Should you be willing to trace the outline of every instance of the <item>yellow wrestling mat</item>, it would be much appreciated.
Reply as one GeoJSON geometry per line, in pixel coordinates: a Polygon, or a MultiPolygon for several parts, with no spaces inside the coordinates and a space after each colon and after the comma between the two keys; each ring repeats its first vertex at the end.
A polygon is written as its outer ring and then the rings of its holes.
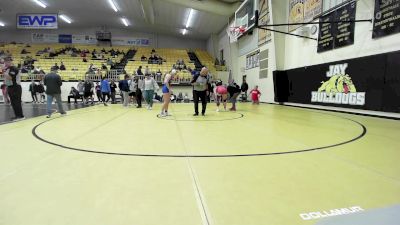
{"type": "Polygon", "coordinates": [[[99,106],[70,111],[65,118],[56,114],[50,119],[40,117],[0,126],[0,225],[26,225],[65,224],[128,225],[228,225],[269,224],[276,225],[315,224],[328,217],[341,217],[339,214],[351,214],[400,204],[400,121],[274,105],[263,105],[239,104],[238,112],[215,112],[215,104],[209,104],[206,116],[193,117],[193,104],[172,104],[170,111],[173,115],[165,118],[156,117],[161,105],[156,105],[154,110],[124,108],[120,105],[99,106]],[[329,210],[341,210],[336,216],[329,210]]]}

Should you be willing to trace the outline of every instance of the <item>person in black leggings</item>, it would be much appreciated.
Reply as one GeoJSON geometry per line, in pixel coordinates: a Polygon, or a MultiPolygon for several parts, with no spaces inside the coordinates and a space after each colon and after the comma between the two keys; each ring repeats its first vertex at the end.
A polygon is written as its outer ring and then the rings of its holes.
{"type": "Polygon", "coordinates": [[[209,81],[208,76],[208,69],[205,67],[203,67],[200,73],[200,75],[196,76],[194,76],[192,81],[190,82],[193,86],[193,95],[195,114],[194,112],[193,116],[198,116],[199,114],[198,108],[199,98],[201,99],[202,105],[202,116],[205,116],[206,108],[207,104],[208,86],[209,81]]]}

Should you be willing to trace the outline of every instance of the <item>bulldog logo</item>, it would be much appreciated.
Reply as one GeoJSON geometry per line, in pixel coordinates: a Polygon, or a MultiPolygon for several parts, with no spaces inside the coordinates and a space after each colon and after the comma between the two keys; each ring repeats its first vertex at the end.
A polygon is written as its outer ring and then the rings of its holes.
{"type": "Polygon", "coordinates": [[[315,102],[337,104],[360,105],[365,105],[365,92],[357,92],[356,88],[353,82],[351,77],[345,72],[348,66],[347,62],[346,64],[342,64],[330,66],[330,70],[326,73],[329,80],[321,82],[321,85],[318,90],[311,93],[311,102],[315,102]]]}

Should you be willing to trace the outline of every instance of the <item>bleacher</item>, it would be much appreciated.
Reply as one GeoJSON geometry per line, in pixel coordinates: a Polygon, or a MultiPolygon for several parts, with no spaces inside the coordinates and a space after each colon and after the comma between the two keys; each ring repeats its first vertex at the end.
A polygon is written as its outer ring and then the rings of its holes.
{"type": "MultiPolygon", "coordinates": [[[[0,51],[9,51],[12,55],[15,64],[22,64],[28,56],[35,60],[34,65],[35,69],[39,67],[47,73],[56,62],[59,67],[62,61],[67,70],[62,71],[58,71],[64,81],[72,81],[83,80],[87,75],[88,67],[92,64],[97,68],[101,68],[102,64],[107,65],[108,70],[102,72],[103,76],[106,73],[114,79],[118,80],[121,76],[116,72],[110,70],[110,66],[105,62],[108,58],[112,59],[113,63],[119,63],[123,57],[121,53],[117,57],[113,57],[107,52],[112,49],[127,53],[133,47],[127,46],[122,46],[108,47],[89,45],[80,45],[76,44],[72,45],[60,44],[31,44],[29,48],[24,44],[8,44],[0,47],[0,51]],[[103,48],[107,51],[100,59],[92,59],[91,53],[86,54],[87,62],[83,62],[83,58],[79,54],[74,57],[67,54],[60,54],[54,57],[50,57],[48,53],[37,54],[37,52],[49,47],[56,52],[67,46],[71,46],[81,50],[87,49],[91,52],[95,49],[99,54],[103,48]],[[29,53],[25,54],[21,54],[22,49],[26,49],[29,53]]],[[[195,67],[194,63],[190,61],[187,50],[183,49],[167,49],[163,48],[155,49],[157,55],[163,58],[163,64],[151,64],[147,61],[141,61],[141,56],[150,57],[153,48],[147,47],[138,47],[133,58],[128,61],[125,67],[126,74],[135,74],[139,66],[142,66],[143,73],[147,65],[152,74],[160,70],[163,75],[169,72],[173,67],[177,60],[182,59],[187,67],[194,69],[195,67]]],[[[205,65],[209,68],[211,73],[215,76],[215,69],[212,57],[205,51],[197,50],[196,53],[205,65]]],[[[189,83],[192,75],[186,70],[179,70],[174,80],[175,83],[189,83]]],[[[40,79],[40,77],[30,73],[23,73],[22,76],[23,81],[40,79]]],[[[95,76],[98,74],[91,74],[90,77],[94,79],[100,79],[100,76],[95,76]]],[[[156,80],[162,81],[162,77],[156,80]]],[[[0,79],[2,78],[0,74],[0,79]]]]}

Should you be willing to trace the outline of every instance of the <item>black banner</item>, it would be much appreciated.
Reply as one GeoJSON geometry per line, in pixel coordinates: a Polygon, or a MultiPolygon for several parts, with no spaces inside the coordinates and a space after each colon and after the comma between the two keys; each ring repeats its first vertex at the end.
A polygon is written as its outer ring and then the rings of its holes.
{"type": "MultiPolygon", "coordinates": [[[[355,22],[341,22],[336,24],[334,34],[335,32],[334,48],[342,47],[354,44],[354,38],[355,22]]],[[[356,17],[356,2],[352,2],[352,3],[346,5],[337,10],[335,16],[336,21],[354,21],[356,17]]]]}
{"type": "Polygon", "coordinates": [[[373,29],[373,33],[372,37],[375,38],[383,37],[389,35],[400,32],[400,0],[375,0],[374,24],[373,29]]]}
{"type": "MultiPolygon", "coordinates": [[[[288,94],[288,102],[322,105],[340,107],[392,112],[400,112],[400,77],[398,73],[400,70],[400,51],[359,58],[340,61],[317,65],[300,68],[284,71],[285,76],[287,76],[288,84],[273,84],[278,88],[287,90],[275,90],[280,92],[283,97],[285,96],[284,91],[288,94]]],[[[275,82],[279,82],[278,78],[275,82]]]]}
{"type": "Polygon", "coordinates": [[[324,22],[329,22],[334,21],[334,14],[332,13],[327,15],[320,18],[320,21],[324,23],[320,24],[319,29],[318,45],[318,49],[317,52],[322,52],[326,51],[331,50],[334,48],[334,44],[333,25],[335,24],[330,23],[326,23],[324,22]]]}
{"type": "Polygon", "coordinates": [[[355,22],[345,22],[348,21],[354,21],[356,16],[356,2],[352,2],[320,18],[321,23],[319,27],[318,49],[317,50],[318,53],[330,50],[341,47],[352,45],[354,42],[354,38],[355,22]],[[336,23],[324,23],[332,21],[336,23]],[[342,21],[338,23],[338,21],[342,21]]]}

